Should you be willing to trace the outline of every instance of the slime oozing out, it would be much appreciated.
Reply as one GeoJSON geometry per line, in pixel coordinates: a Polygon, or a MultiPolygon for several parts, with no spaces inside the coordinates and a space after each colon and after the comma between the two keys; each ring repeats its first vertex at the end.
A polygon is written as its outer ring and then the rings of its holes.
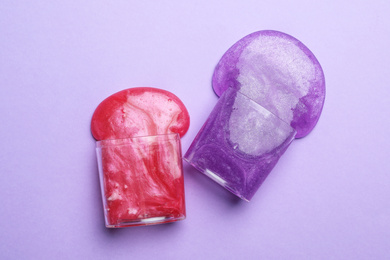
{"type": "Polygon", "coordinates": [[[184,135],[188,129],[189,123],[189,115],[183,103],[173,94],[163,90],[152,88],[132,88],[117,93],[109,97],[98,106],[93,116],[91,126],[92,134],[97,140],[97,153],[106,223],[106,227],[120,227],[164,223],[180,220],[185,218],[184,188],[181,156],[180,135],[184,135]]]}
{"type": "Polygon", "coordinates": [[[167,91],[159,89],[146,87],[132,88],[121,91],[112,95],[99,104],[93,115],[91,125],[91,130],[95,140],[117,139],[141,136],[146,136],[171,133],[178,133],[181,137],[187,132],[189,125],[189,115],[183,103],[173,94],[167,91]]]}
{"type": "Polygon", "coordinates": [[[236,195],[245,200],[250,200],[294,138],[300,138],[306,136],[314,127],[318,120],[322,110],[325,96],[325,82],[323,72],[319,63],[309,49],[296,39],[284,33],[273,31],[260,31],[251,34],[238,41],[224,54],[215,69],[213,77],[213,88],[220,99],[184,157],[193,166],[236,195]]]}
{"type": "Polygon", "coordinates": [[[258,31],[243,38],[233,45],[222,57],[215,69],[213,77],[213,89],[219,97],[229,86],[238,90],[292,126],[297,132],[296,138],[304,137],[314,128],[320,116],[323,107],[325,96],[325,81],[322,69],[318,61],[313,54],[303,43],[291,36],[277,31],[258,31]]]}

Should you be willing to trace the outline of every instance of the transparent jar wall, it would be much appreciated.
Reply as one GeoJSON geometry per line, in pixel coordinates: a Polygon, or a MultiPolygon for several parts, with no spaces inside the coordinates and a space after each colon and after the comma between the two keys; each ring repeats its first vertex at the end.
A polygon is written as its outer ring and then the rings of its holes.
{"type": "Polygon", "coordinates": [[[260,105],[236,90],[230,88],[222,94],[213,110],[183,158],[197,169],[242,199],[249,201],[253,196],[295,137],[296,132],[292,127],[260,105]]]}
{"type": "Polygon", "coordinates": [[[106,226],[111,228],[165,223],[185,219],[185,211],[184,188],[180,138],[178,134],[138,137],[125,139],[98,141],[96,149],[99,169],[99,173],[106,226]]]}

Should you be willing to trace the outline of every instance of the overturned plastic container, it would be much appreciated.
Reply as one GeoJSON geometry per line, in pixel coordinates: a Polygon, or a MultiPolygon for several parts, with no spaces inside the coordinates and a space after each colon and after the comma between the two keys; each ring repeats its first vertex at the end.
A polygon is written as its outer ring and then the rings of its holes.
{"type": "Polygon", "coordinates": [[[197,135],[184,157],[185,160],[201,172],[243,200],[249,201],[269,174],[295,137],[296,131],[290,125],[248,97],[233,88],[229,88],[222,94],[207,120],[197,135]]]}
{"type": "Polygon", "coordinates": [[[98,141],[96,147],[102,196],[106,227],[113,228],[167,223],[185,219],[186,215],[185,206],[183,173],[180,138],[179,134],[166,134],[162,135],[149,136],[112,140],[106,140],[98,141]]]}

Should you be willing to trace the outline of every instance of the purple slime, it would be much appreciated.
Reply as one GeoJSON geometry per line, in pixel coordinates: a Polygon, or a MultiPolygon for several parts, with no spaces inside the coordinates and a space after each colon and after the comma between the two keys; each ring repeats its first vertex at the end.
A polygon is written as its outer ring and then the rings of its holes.
{"type": "Polygon", "coordinates": [[[231,47],[222,57],[215,69],[213,77],[213,88],[220,99],[183,158],[200,171],[242,199],[249,201],[271,171],[294,138],[300,138],[309,134],[316,124],[319,118],[323,107],[325,96],[325,80],[321,66],[311,51],[298,40],[284,33],[273,31],[259,31],[246,36],[231,47]]]}
{"type": "Polygon", "coordinates": [[[230,87],[238,90],[292,126],[297,132],[296,138],[304,137],[314,128],[320,116],[323,107],[325,96],[325,81],[322,69],[318,61],[313,54],[303,43],[291,36],[277,31],[258,31],[243,38],[233,45],[223,56],[215,68],[212,82],[215,93],[219,96],[230,87]]]}

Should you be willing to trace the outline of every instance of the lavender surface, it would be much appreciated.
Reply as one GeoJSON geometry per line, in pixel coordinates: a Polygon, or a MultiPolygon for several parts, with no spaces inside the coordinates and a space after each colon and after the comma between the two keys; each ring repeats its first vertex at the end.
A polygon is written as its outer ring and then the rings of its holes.
{"type": "Polygon", "coordinates": [[[325,80],[321,66],[313,54],[303,43],[291,36],[277,31],[258,31],[243,38],[233,45],[222,57],[215,69],[212,82],[214,90],[219,97],[227,88],[232,87],[243,93],[292,126],[297,132],[296,138],[304,137],[314,128],[320,116],[323,107],[325,96],[325,80]]]}
{"type": "Polygon", "coordinates": [[[147,260],[159,258],[176,260],[223,259],[286,259],[291,260],[314,259],[388,260],[390,253],[390,199],[389,121],[390,72],[390,1],[223,1],[39,1],[2,1],[0,5],[0,57],[0,111],[2,146],[0,153],[0,197],[2,201],[0,215],[0,259],[84,259],[147,260]],[[112,230],[104,227],[94,144],[89,131],[93,109],[107,96],[128,87],[156,86],[176,94],[185,104],[191,116],[191,127],[181,140],[183,152],[187,150],[217,102],[217,97],[211,89],[211,75],[220,58],[236,41],[259,28],[275,28],[295,36],[308,46],[320,62],[326,76],[326,100],[320,119],[313,132],[305,138],[294,140],[249,204],[235,198],[186,163],[184,167],[185,196],[188,218],[172,224],[112,230]]]}
{"type": "Polygon", "coordinates": [[[242,199],[249,201],[273,168],[294,138],[296,133],[294,129],[254,101],[232,88],[228,88],[222,95],[201,130],[196,137],[184,157],[187,162],[242,199]]]}

